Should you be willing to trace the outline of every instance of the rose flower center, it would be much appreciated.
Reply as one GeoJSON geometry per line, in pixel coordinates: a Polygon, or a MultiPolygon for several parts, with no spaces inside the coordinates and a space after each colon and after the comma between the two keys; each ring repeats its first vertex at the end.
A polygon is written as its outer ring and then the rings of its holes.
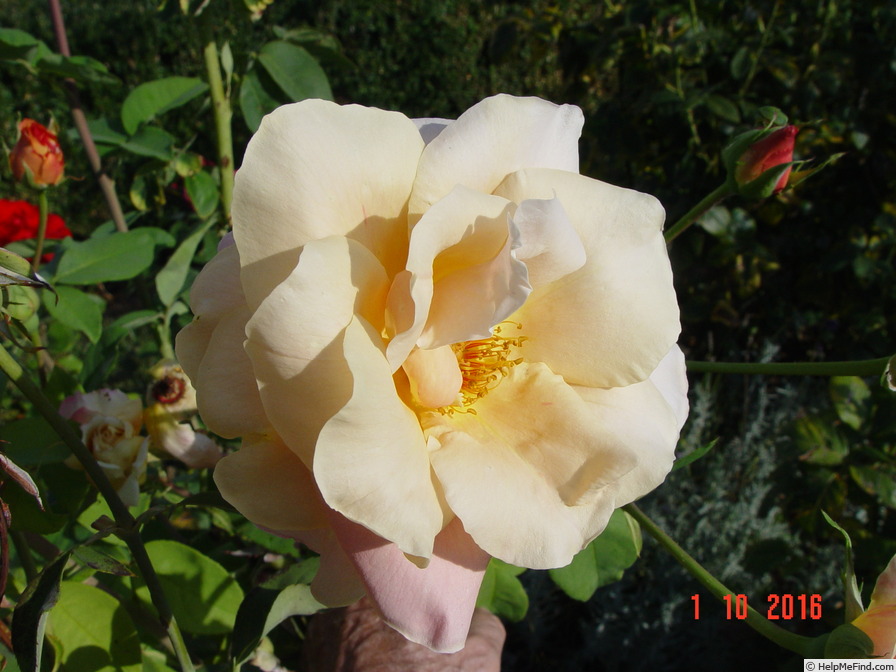
{"type": "Polygon", "coordinates": [[[494,389],[509,372],[511,368],[522,362],[522,358],[510,359],[512,348],[520,348],[526,339],[524,336],[508,337],[501,335],[508,325],[514,325],[518,331],[523,325],[509,322],[503,322],[494,328],[492,337],[485,339],[467,341],[454,344],[451,347],[457,358],[462,377],[462,385],[459,392],[461,398],[457,404],[439,409],[442,413],[451,415],[455,412],[477,413],[471,407],[476,401],[486,396],[490,390],[494,389]]]}

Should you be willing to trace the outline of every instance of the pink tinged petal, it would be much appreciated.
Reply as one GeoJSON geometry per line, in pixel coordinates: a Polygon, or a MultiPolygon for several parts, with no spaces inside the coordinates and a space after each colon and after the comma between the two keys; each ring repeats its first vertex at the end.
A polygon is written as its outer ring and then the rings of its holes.
{"type": "Polygon", "coordinates": [[[425,408],[438,408],[456,404],[463,379],[455,353],[450,346],[443,346],[433,350],[415,349],[403,364],[403,368],[408,377],[412,396],[417,403],[425,408]]]}
{"type": "Polygon", "coordinates": [[[408,315],[408,300],[390,296],[390,305],[400,316],[392,320],[412,326],[393,337],[386,351],[394,369],[403,362],[415,344],[430,349],[461,341],[490,337],[492,326],[504,319],[525,302],[529,289],[525,265],[513,257],[512,250],[519,245],[516,231],[509,223],[511,204],[504,199],[458,187],[430,209],[412,230],[407,268],[412,275],[408,283],[414,312],[412,320],[408,315]]]}
{"type": "Polygon", "coordinates": [[[502,94],[484,100],[469,109],[428,144],[422,154],[409,206],[412,223],[459,184],[484,193],[492,193],[505,176],[520,169],[542,167],[578,172],[578,141],[584,121],[581,109],[568,105],[558,106],[538,98],[518,98],[502,94]]]}
{"type": "Polygon", "coordinates": [[[896,604],[887,604],[879,606],[873,606],[852,621],[852,625],[862,630],[874,642],[873,656],[891,659],[896,658],[896,604]]]}
{"type": "Polygon", "coordinates": [[[585,250],[579,237],[558,199],[554,198],[549,200],[528,199],[521,202],[513,217],[513,222],[520,231],[521,246],[515,252],[515,256],[526,263],[530,284],[535,287],[550,283],[581,268],[586,262],[585,250]]]}
{"type": "Polygon", "coordinates": [[[355,319],[346,328],[343,341],[344,357],[348,364],[352,383],[351,399],[327,421],[320,433],[314,453],[313,472],[322,495],[329,507],[395,544],[404,552],[423,558],[431,556],[433,540],[444,524],[443,513],[433,481],[423,434],[416,416],[400,399],[377,332],[361,320],[355,319]]]}
{"type": "Polygon", "coordinates": [[[283,533],[319,528],[327,525],[325,507],[316,488],[311,474],[293,452],[275,438],[245,440],[240,450],[225,457],[218,462],[214,472],[214,479],[223,497],[254,524],[283,533]]]}
{"type": "Polygon", "coordinates": [[[159,428],[158,435],[158,441],[160,448],[173,457],[181,461],[189,468],[207,468],[212,467],[222,458],[222,449],[211,438],[204,434],[196,432],[187,422],[181,423],[172,421],[163,423],[159,428]]]}
{"type": "Polygon", "coordinates": [[[267,417],[283,441],[310,466],[320,430],[350,399],[352,392],[352,378],[343,353],[343,331],[356,314],[374,322],[378,330],[382,329],[389,282],[381,264],[369,251],[357,242],[341,237],[331,237],[306,244],[296,269],[261,304],[246,326],[247,339],[245,346],[255,372],[267,417]]]}
{"type": "Polygon", "coordinates": [[[376,604],[386,622],[410,640],[424,645],[438,652],[449,653],[462,649],[468,634],[478,592],[489,558],[465,531],[459,520],[455,519],[440,532],[435,542],[432,561],[425,569],[418,567],[407,559],[395,545],[387,543],[366,529],[334,515],[332,524],[342,546],[351,558],[368,589],[368,594],[376,604]]]}
{"type": "MultiPolygon", "coordinates": [[[[607,424],[609,419],[542,364],[518,364],[496,387],[473,405],[477,415],[428,413],[423,420],[432,447],[430,458],[448,504],[478,545],[491,555],[515,565],[539,569],[563,566],[604,528],[617,502],[616,483],[638,465],[640,445],[613,430],[621,423],[607,424]]],[[[636,431],[635,427],[624,426],[618,429],[636,431]]]]}
{"type": "Polygon", "coordinates": [[[139,430],[142,424],[143,405],[140,399],[132,398],[120,390],[114,389],[101,389],[92,392],[84,393],[77,393],[66,398],[60,405],[59,411],[62,416],[83,425],[88,424],[98,417],[105,417],[119,420],[130,425],[135,432],[139,430]]]}
{"type": "Polygon", "coordinates": [[[309,100],[281,107],[266,117],[250,142],[235,181],[233,209],[234,232],[243,266],[242,279],[250,308],[255,308],[293,270],[300,250],[307,242],[333,235],[346,236],[364,244],[393,275],[401,269],[407,250],[406,205],[424,143],[414,123],[399,113],[357,106],[341,106],[323,100],[309,100]]]}
{"type": "Polygon", "coordinates": [[[511,174],[495,192],[517,202],[532,198],[558,198],[586,249],[586,263],[581,269],[552,283],[536,288],[520,311],[511,318],[523,324],[526,340],[524,355],[528,361],[543,361],[569,382],[594,387],[615,387],[645,380],[674,345],[680,332],[679,313],[668,256],[662,234],[664,210],[655,198],[567,172],[551,170],[532,170],[511,174]]]}
{"type": "Polygon", "coordinates": [[[878,605],[896,605],[896,555],[894,555],[883,572],[879,576],[877,580],[871,596],[871,606],[872,608],[878,605]]]}
{"type": "Polygon", "coordinates": [[[658,390],[677,418],[678,430],[682,428],[689,414],[688,384],[684,354],[676,344],[669,352],[650,375],[649,380],[658,390]]]}

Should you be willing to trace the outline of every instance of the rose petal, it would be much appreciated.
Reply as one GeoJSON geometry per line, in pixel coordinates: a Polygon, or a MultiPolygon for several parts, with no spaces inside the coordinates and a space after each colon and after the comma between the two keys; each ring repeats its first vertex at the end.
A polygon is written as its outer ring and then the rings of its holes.
{"type": "Polygon", "coordinates": [[[676,344],[661,361],[649,377],[649,381],[656,387],[677,418],[678,431],[682,428],[689,414],[688,384],[684,354],[676,344]]]}
{"type": "Polygon", "coordinates": [[[440,118],[416,118],[412,120],[419,131],[423,140],[427,144],[437,137],[446,126],[453,122],[452,120],[440,118]]]}
{"type": "Polygon", "coordinates": [[[352,392],[352,380],[343,354],[342,333],[356,312],[372,320],[379,320],[378,328],[382,329],[388,280],[382,267],[374,256],[359,243],[342,237],[333,237],[307,243],[293,273],[270,293],[246,325],[246,351],[251,359],[268,419],[284,442],[310,466],[318,434],[326,422],[348,402],[352,392]]]}
{"type": "Polygon", "coordinates": [[[454,122],[446,126],[426,147],[422,154],[409,205],[409,211],[412,223],[459,184],[483,193],[492,193],[505,176],[522,168],[543,167],[578,172],[578,141],[584,121],[581,109],[568,105],[559,106],[536,98],[517,98],[501,94],[484,100],[470,108],[454,122]]]}
{"type": "Polygon", "coordinates": [[[521,202],[513,217],[513,222],[520,231],[521,246],[515,252],[516,257],[525,262],[528,271],[529,283],[534,288],[554,281],[579,269],[586,263],[586,253],[581,241],[558,199],[554,198],[549,200],[528,199],[521,202]]]}
{"type": "Polygon", "coordinates": [[[400,304],[401,314],[392,318],[396,324],[412,324],[407,330],[396,335],[389,344],[387,351],[393,369],[399,367],[415,344],[430,349],[461,341],[489,337],[491,327],[507,317],[523,303],[529,291],[525,265],[512,257],[511,250],[519,244],[508,224],[510,205],[506,200],[458,187],[428,211],[412,230],[407,266],[411,275],[408,283],[415,312],[412,321],[407,315],[407,301],[390,296],[390,308],[400,304]],[[478,300],[470,301],[473,294],[478,300]]]}
{"type": "Polygon", "coordinates": [[[680,330],[677,305],[668,256],[662,235],[663,209],[653,197],[566,172],[551,170],[528,170],[510,175],[495,192],[518,203],[529,198],[559,199],[586,249],[587,261],[580,270],[534,290],[522,308],[510,318],[522,324],[527,338],[524,354],[527,361],[542,361],[571,383],[595,387],[618,387],[646,379],[675,343],[680,330]]]}
{"type": "Polygon", "coordinates": [[[451,653],[464,647],[479,589],[489,558],[474,542],[456,518],[436,538],[432,560],[424,570],[406,559],[396,545],[387,543],[366,529],[343,518],[332,516],[331,522],[342,546],[350,556],[368,589],[368,593],[377,605],[385,621],[410,640],[424,645],[438,652],[451,653]]]}
{"type": "Polygon", "coordinates": [[[852,625],[862,630],[874,642],[873,656],[891,659],[896,658],[896,605],[892,604],[882,605],[883,606],[872,607],[852,621],[852,625]]]}
{"type": "Polygon", "coordinates": [[[434,485],[423,435],[417,417],[398,397],[390,368],[386,360],[378,333],[356,318],[346,328],[343,342],[344,356],[350,369],[353,388],[350,400],[327,421],[320,433],[314,453],[313,472],[322,495],[329,507],[397,545],[405,552],[423,558],[430,557],[434,538],[444,524],[443,512],[434,485]]]}
{"type": "Polygon", "coordinates": [[[233,212],[234,230],[243,268],[242,279],[249,305],[253,310],[293,270],[301,247],[309,241],[333,235],[345,235],[364,244],[393,275],[402,267],[407,247],[406,204],[424,143],[414,124],[402,114],[357,106],[341,106],[322,100],[308,100],[281,107],[266,117],[249,144],[234,186],[233,212]]]}
{"type": "Polygon", "coordinates": [[[433,350],[415,349],[403,364],[403,368],[408,377],[413,398],[420,405],[426,408],[438,408],[455,404],[463,382],[463,378],[458,363],[457,357],[450,346],[444,346],[433,350]]]}
{"type": "MultiPolygon", "coordinates": [[[[539,569],[563,566],[604,528],[613,509],[626,502],[617,501],[616,488],[620,479],[638,466],[643,432],[637,425],[648,425],[639,414],[654,410],[637,408],[622,420],[616,420],[601,407],[587,402],[543,364],[516,365],[498,385],[473,405],[476,415],[459,413],[449,416],[431,412],[423,419],[431,444],[431,460],[448,503],[478,545],[489,554],[516,565],[539,569]]],[[[672,415],[660,397],[659,401],[670,419],[672,415]]]]}
{"type": "MultiPolygon", "coordinates": [[[[295,539],[320,555],[320,566],[310,585],[312,594],[320,603],[330,607],[346,606],[359,600],[366,595],[366,587],[351,560],[341,546],[332,528],[328,527],[294,532],[273,531],[277,534],[295,539]]],[[[339,516],[334,512],[329,512],[329,516],[339,516]]]]}
{"type": "Polygon", "coordinates": [[[275,438],[257,438],[253,440],[245,440],[240,450],[225,457],[218,462],[214,472],[214,479],[223,497],[253,523],[262,527],[285,532],[291,532],[323,527],[328,524],[324,506],[310,473],[292,451],[275,438]]]}

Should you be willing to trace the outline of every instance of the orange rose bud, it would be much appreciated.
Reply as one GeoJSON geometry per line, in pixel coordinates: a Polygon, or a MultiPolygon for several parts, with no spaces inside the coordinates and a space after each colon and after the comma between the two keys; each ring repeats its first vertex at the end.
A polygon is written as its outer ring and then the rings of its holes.
{"type": "MultiPolygon", "coordinates": [[[[738,185],[743,186],[754,181],[767,171],[783,164],[792,163],[795,139],[799,131],[798,126],[788,125],[777,130],[751,145],[741,156],[734,176],[738,185]]],[[[791,170],[789,166],[780,176],[776,182],[773,189],[769,195],[780,192],[787,184],[791,170]]]]}
{"type": "Polygon", "coordinates": [[[62,180],[64,172],[64,157],[59,144],[57,136],[43,125],[31,119],[27,118],[18,123],[19,135],[18,141],[11,153],[9,160],[14,178],[19,182],[27,175],[33,186],[42,187],[55,185],[62,180]]]}

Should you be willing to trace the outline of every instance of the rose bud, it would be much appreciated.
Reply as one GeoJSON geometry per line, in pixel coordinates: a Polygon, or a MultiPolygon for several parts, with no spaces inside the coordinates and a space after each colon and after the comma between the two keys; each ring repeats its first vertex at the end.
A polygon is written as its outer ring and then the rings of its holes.
{"type": "Polygon", "coordinates": [[[56,185],[62,180],[64,172],[64,157],[56,135],[47,128],[34,120],[27,118],[18,123],[19,138],[10,155],[10,166],[15,179],[20,182],[27,174],[29,181],[33,186],[42,187],[56,185]]]}

